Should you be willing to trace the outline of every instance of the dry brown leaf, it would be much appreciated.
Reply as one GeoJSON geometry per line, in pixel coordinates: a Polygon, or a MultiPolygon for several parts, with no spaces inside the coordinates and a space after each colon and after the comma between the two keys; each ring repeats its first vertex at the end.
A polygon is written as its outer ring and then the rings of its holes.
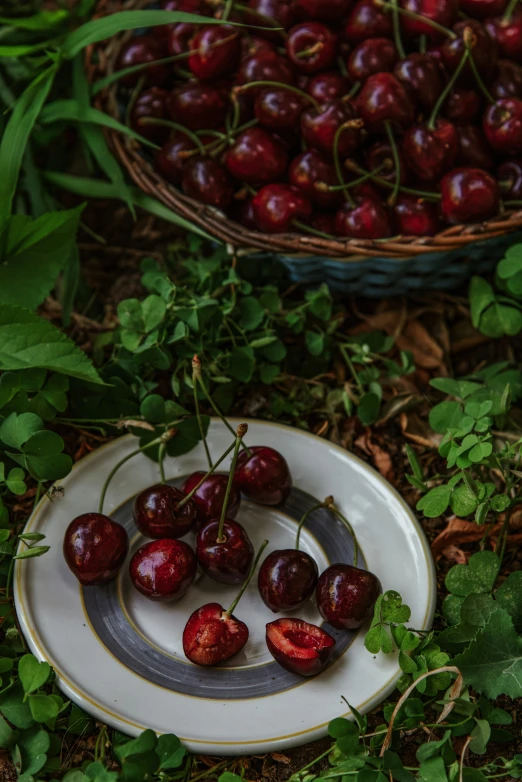
{"type": "MultiPolygon", "coordinates": [[[[487,528],[478,525],[474,522],[466,521],[453,516],[445,528],[435,539],[431,544],[432,555],[438,560],[450,546],[457,547],[463,544],[477,542],[483,538],[487,528]]],[[[522,543],[522,532],[518,532],[521,526],[522,514],[522,508],[516,508],[510,520],[510,530],[515,531],[508,537],[508,545],[514,545],[522,543]]],[[[487,537],[494,545],[503,527],[503,520],[501,520],[487,531],[487,537]]]]}
{"type": "Polygon", "coordinates": [[[358,438],[355,443],[359,448],[372,457],[372,462],[381,475],[389,481],[393,483],[394,475],[392,460],[389,453],[371,439],[371,429],[366,429],[365,433],[358,438]]]}
{"type": "Polygon", "coordinates": [[[429,333],[427,329],[415,318],[405,320],[403,312],[395,310],[380,313],[369,318],[349,332],[355,335],[374,330],[382,330],[395,337],[397,347],[402,350],[411,351],[416,366],[428,369],[437,369],[441,374],[446,375],[447,371],[444,364],[444,352],[442,348],[429,333]]]}
{"type": "Polygon", "coordinates": [[[446,558],[450,562],[457,564],[467,564],[468,560],[468,555],[461,549],[454,545],[449,545],[444,549],[442,553],[446,558]]]}
{"type": "Polygon", "coordinates": [[[443,436],[433,432],[426,421],[419,416],[414,412],[407,413],[403,412],[399,418],[401,429],[405,437],[418,444],[430,449],[438,449],[443,436]]]}
{"type": "Polygon", "coordinates": [[[279,762],[283,763],[287,765],[291,763],[291,759],[289,757],[282,753],[278,752],[272,752],[271,754],[272,758],[278,762],[279,762]]]}

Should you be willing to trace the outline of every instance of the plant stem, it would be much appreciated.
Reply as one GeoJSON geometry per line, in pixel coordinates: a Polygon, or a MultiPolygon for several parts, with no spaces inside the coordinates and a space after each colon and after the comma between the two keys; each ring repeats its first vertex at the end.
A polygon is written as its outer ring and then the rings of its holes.
{"type": "Polygon", "coordinates": [[[194,400],[196,414],[200,435],[202,439],[209,468],[212,468],[212,462],[202,422],[197,389],[198,389],[198,381],[201,377],[201,363],[197,355],[194,355],[192,362],[192,377],[194,400]]]}
{"type": "Polygon", "coordinates": [[[399,59],[402,60],[406,57],[401,35],[400,22],[400,17],[398,7],[398,0],[391,0],[392,6],[392,15],[393,29],[394,41],[397,51],[399,55],[399,59]]]}
{"type": "Polygon", "coordinates": [[[435,128],[435,122],[439,112],[446,99],[470,56],[470,49],[467,47],[458,66],[439,97],[433,109],[428,122],[428,128],[432,130],[435,128]]]}
{"type": "Polygon", "coordinates": [[[225,22],[227,21],[232,10],[234,5],[234,0],[227,0],[226,3],[221,19],[224,23],[225,22]]]}
{"type": "Polygon", "coordinates": [[[392,127],[390,121],[385,121],[385,127],[393,157],[395,173],[395,179],[393,191],[388,200],[389,205],[394,205],[399,194],[401,174],[401,165],[400,158],[395,139],[392,127]]]}
{"type": "Polygon", "coordinates": [[[152,117],[144,117],[139,119],[138,124],[160,126],[167,127],[182,133],[188,137],[195,145],[201,154],[205,154],[205,148],[198,136],[184,126],[170,120],[161,119],[152,117]]]}
{"type": "Polygon", "coordinates": [[[325,239],[334,240],[339,237],[328,234],[305,224],[298,220],[294,220],[292,224],[300,230],[325,239]]]}
{"type": "Polygon", "coordinates": [[[238,594],[230,606],[225,613],[228,615],[232,614],[249,584],[255,571],[260,558],[269,541],[266,538],[261,545],[257,554],[252,564],[250,571],[238,594]]]}
{"type": "MultiPolygon", "coordinates": [[[[408,193],[427,200],[440,201],[441,197],[440,194],[414,189],[400,185],[400,192],[408,193]]],[[[351,170],[362,175],[363,174],[372,173],[351,161],[346,161],[345,165],[351,170]]],[[[371,178],[379,184],[390,189],[394,189],[395,185],[383,178],[378,176],[372,175],[371,178]]]]}
{"type": "Polygon", "coordinates": [[[234,449],[227,486],[217,533],[217,542],[222,544],[225,540],[223,534],[223,530],[229,498],[234,478],[235,469],[242,439],[248,430],[248,424],[240,424],[237,429],[236,438],[234,445],[234,449]]]}
{"type": "Polygon", "coordinates": [[[166,484],[166,480],[164,467],[164,463],[166,448],[166,443],[162,442],[160,445],[158,455],[159,466],[161,481],[162,484],[166,484]]]}
{"type": "Polygon", "coordinates": [[[502,20],[504,22],[509,22],[514,11],[520,0],[510,0],[510,1],[504,13],[502,20]]]}
{"type": "Polygon", "coordinates": [[[296,772],[290,778],[289,782],[293,778],[299,778],[302,773],[312,767],[318,762],[328,755],[332,750],[336,743],[333,743],[330,747],[318,756],[296,772]]]}
{"type": "Polygon", "coordinates": [[[188,502],[206,480],[210,476],[214,473],[217,468],[224,460],[228,455],[235,447],[237,441],[234,441],[230,447],[226,450],[220,458],[208,471],[199,482],[182,501],[179,502],[176,507],[179,509],[188,502]]]}
{"type": "Polygon", "coordinates": [[[299,544],[300,540],[301,530],[308,518],[312,513],[320,508],[324,508],[325,506],[324,501],[316,504],[307,510],[302,517],[297,528],[296,539],[295,547],[298,552],[299,548],[299,544]]]}
{"type": "Polygon", "coordinates": [[[359,550],[356,536],[351,524],[335,505],[332,496],[328,496],[322,504],[335,515],[348,529],[353,539],[354,545],[354,556],[353,563],[354,567],[357,567],[357,563],[359,550]]]}
{"type": "Polygon", "coordinates": [[[455,33],[442,25],[427,17],[399,6],[385,0],[378,0],[377,5],[385,10],[389,10],[394,11],[394,6],[398,13],[427,25],[438,31],[448,37],[454,39],[457,37],[455,33]]]}
{"type": "Polygon", "coordinates": [[[354,200],[345,183],[340,163],[338,149],[340,137],[349,124],[345,123],[340,125],[335,134],[333,145],[333,156],[335,169],[339,184],[343,186],[343,193],[346,200],[350,207],[354,208],[355,204],[354,200]]]}
{"type": "Polygon", "coordinates": [[[255,81],[237,87],[233,90],[236,94],[245,92],[252,87],[274,87],[284,89],[292,92],[298,95],[305,100],[313,105],[316,110],[320,112],[320,104],[309,94],[294,86],[271,80],[261,80],[255,81]]]}
{"type": "Polygon", "coordinates": [[[485,85],[483,80],[477,69],[473,54],[473,48],[476,44],[476,38],[470,27],[463,30],[463,38],[468,55],[470,66],[478,86],[488,102],[493,105],[496,102],[485,85]]]}

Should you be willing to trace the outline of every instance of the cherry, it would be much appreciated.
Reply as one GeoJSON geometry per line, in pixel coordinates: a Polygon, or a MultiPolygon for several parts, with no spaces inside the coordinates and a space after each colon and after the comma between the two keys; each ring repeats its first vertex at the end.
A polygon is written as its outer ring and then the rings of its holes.
{"type": "Polygon", "coordinates": [[[191,41],[197,29],[195,25],[184,22],[182,22],[172,25],[172,26],[169,32],[167,41],[169,54],[175,56],[186,53],[191,49],[191,41]]]}
{"type": "Polygon", "coordinates": [[[307,104],[298,94],[283,87],[271,87],[260,92],[257,96],[255,102],[255,115],[261,125],[270,131],[279,132],[291,131],[299,126],[300,117],[307,104]]]}
{"type": "Polygon", "coordinates": [[[297,608],[307,601],[314,591],[318,576],[318,569],[315,560],[307,553],[293,549],[274,551],[265,559],[259,571],[258,584],[260,594],[265,604],[274,612],[297,608]]]}
{"type": "Polygon", "coordinates": [[[479,94],[475,90],[465,89],[457,86],[452,89],[443,107],[443,112],[447,119],[455,123],[469,123],[474,121],[478,115],[482,107],[482,100],[479,94]]]}
{"type": "Polygon", "coordinates": [[[151,118],[158,119],[166,119],[168,115],[167,104],[169,93],[160,87],[150,87],[142,92],[136,100],[132,108],[130,119],[130,125],[134,131],[140,134],[151,141],[160,142],[164,141],[169,135],[169,129],[164,126],[143,122],[143,119],[151,118]]]}
{"type": "Polygon", "coordinates": [[[502,17],[490,19],[485,22],[486,28],[491,37],[497,42],[500,52],[502,56],[522,63],[522,7],[514,10],[509,20],[502,17]]]}
{"type": "Polygon", "coordinates": [[[430,111],[434,107],[443,88],[440,68],[434,58],[427,54],[413,53],[408,55],[397,63],[394,70],[394,74],[399,81],[409,88],[418,104],[425,110],[430,111]]]}
{"type": "Polygon", "coordinates": [[[134,520],[141,533],[147,537],[156,539],[163,538],[180,538],[189,532],[193,527],[196,516],[196,505],[190,500],[178,508],[179,503],[187,497],[183,491],[167,484],[159,484],[147,488],[136,496],[133,509],[134,520]]]}
{"type": "Polygon", "coordinates": [[[224,121],[227,109],[227,105],[221,91],[212,86],[193,82],[189,82],[176,89],[171,93],[170,102],[170,112],[173,120],[192,130],[215,129],[224,121]]]}
{"type": "Polygon", "coordinates": [[[495,16],[503,14],[508,4],[508,0],[460,0],[460,10],[464,12],[465,14],[477,19],[482,20],[495,16]]]}
{"type": "Polygon", "coordinates": [[[457,3],[453,0],[400,0],[400,7],[407,11],[412,12],[425,18],[429,21],[425,22],[421,19],[412,18],[406,15],[401,15],[401,28],[406,36],[417,37],[424,35],[430,42],[436,43],[445,39],[444,33],[428,23],[431,21],[447,28],[451,27],[455,20],[457,12],[457,3]]]}
{"type": "Polygon", "coordinates": [[[352,104],[337,100],[323,104],[319,108],[311,107],[305,110],[301,116],[301,133],[308,145],[315,147],[330,155],[333,154],[335,137],[340,127],[351,122],[353,127],[348,126],[338,137],[338,153],[340,157],[347,157],[360,145],[362,122],[356,120],[356,112],[352,104]]]}
{"type": "Polygon", "coordinates": [[[242,60],[258,54],[261,54],[267,52],[275,53],[274,45],[270,41],[260,37],[253,36],[251,37],[244,36],[241,38],[242,54],[242,60]]]}
{"type": "MultiPolygon", "coordinates": [[[[471,30],[475,40],[471,51],[476,68],[481,76],[491,76],[495,71],[497,60],[497,47],[495,41],[491,38],[486,29],[481,23],[471,18],[457,22],[453,27],[453,31],[457,38],[446,38],[441,47],[441,55],[444,66],[448,72],[453,73],[459,65],[466,50],[465,37],[466,31],[471,30]]],[[[460,74],[459,84],[476,86],[476,78],[469,62],[466,62],[460,74]]]]}
{"type": "Polygon", "coordinates": [[[356,196],[353,204],[346,202],[335,215],[335,233],[341,236],[363,239],[375,239],[389,237],[391,233],[390,219],[387,210],[379,201],[372,197],[356,196]]]}
{"type": "Polygon", "coordinates": [[[223,542],[218,541],[220,522],[216,519],[202,527],[198,533],[196,540],[196,553],[197,559],[204,572],[216,581],[228,584],[238,584],[243,582],[250,568],[252,562],[254,551],[251,541],[242,525],[231,519],[225,518],[222,531],[223,542]]]}
{"type": "Polygon", "coordinates": [[[151,541],[142,546],[132,557],[129,568],[130,576],[133,584],[137,590],[149,599],[157,601],[177,601],[185,595],[195,578],[197,570],[197,562],[193,551],[185,542],[168,538],[151,541]]]}
{"type": "MultiPolygon", "coordinates": [[[[156,39],[148,35],[134,36],[122,49],[117,61],[116,70],[121,70],[131,66],[141,65],[147,63],[152,63],[166,55],[162,48],[161,40],[156,39]]],[[[128,87],[135,86],[142,77],[147,86],[156,86],[166,80],[169,72],[164,64],[157,64],[125,76],[120,79],[120,83],[128,87]]]]}
{"type": "Polygon", "coordinates": [[[240,36],[237,30],[227,25],[208,25],[200,28],[191,42],[191,51],[193,51],[188,60],[188,65],[192,73],[199,79],[216,79],[230,74],[236,70],[241,58],[241,45],[240,36]]]}
{"type": "Polygon", "coordinates": [[[394,44],[389,38],[371,38],[358,44],[352,52],[347,63],[348,72],[353,81],[363,81],[372,74],[387,71],[392,71],[398,58],[398,54],[394,44]]]}
{"type": "Polygon", "coordinates": [[[378,73],[370,76],[364,84],[358,100],[358,107],[366,129],[370,131],[381,131],[385,123],[389,122],[404,128],[412,124],[414,117],[414,105],[404,85],[391,73],[378,73]]]}
{"type": "Polygon", "coordinates": [[[235,483],[245,497],[254,502],[264,505],[279,505],[285,502],[292,490],[292,478],[288,464],[283,456],[276,450],[267,446],[249,446],[248,451],[244,450],[239,455],[234,476],[235,483]]]}
{"type": "Polygon", "coordinates": [[[327,212],[317,212],[313,214],[309,223],[312,228],[322,233],[332,236],[335,232],[335,226],[334,215],[327,212]]]}
{"type": "Polygon", "coordinates": [[[255,185],[272,182],[281,178],[286,170],[288,162],[288,156],[282,144],[273,136],[261,128],[254,127],[244,131],[235,140],[226,157],[226,165],[231,174],[240,181],[255,185]]]}
{"type": "Polygon", "coordinates": [[[516,154],[522,152],[522,100],[513,98],[499,100],[493,105],[489,106],[483,117],[483,127],[488,143],[495,149],[510,154],[516,154]]]}
{"type": "Polygon", "coordinates": [[[475,222],[486,220],[498,213],[499,205],[499,189],[498,185],[491,175],[481,169],[471,168],[457,168],[445,175],[441,182],[440,187],[442,199],[441,208],[443,219],[452,224],[475,222]]]}
{"type": "Polygon", "coordinates": [[[458,136],[455,126],[447,120],[440,118],[435,121],[434,128],[427,124],[414,125],[407,130],[403,139],[402,146],[405,157],[410,168],[418,178],[424,181],[432,181],[436,180],[453,165],[458,150],[458,136]]]}
{"type": "Polygon", "coordinates": [[[493,166],[493,156],[490,148],[482,131],[474,125],[462,125],[457,128],[458,138],[458,148],[456,161],[459,166],[464,166],[474,168],[480,168],[486,170],[490,170],[493,166]]]}
{"type": "Polygon", "coordinates": [[[497,77],[491,87],[491,93],[496,99],[509,98],[511,97],[522,98],[522,66],[510,60],[499,60],[497,77]]]}
{"type": "MultiPolygon", "coordinates": [[[[367,166],[370,171],[374,171],[378,170],[378,176],[388,182],[395,183],[397,174],[392,150],[390,144],[385,141],[380,141],[373,144],[368,150],[366,154],[366,158],[367,166]]],[[[400,148],[397,149],[398,153],[400,165],[400,183],[403,184],[408,180],[408,171],[405,159],[400,148]]]]}
{"type": "Polygon", "coordinates": [[[231,217],[235,220],[251,230],[258,230],[253,207],[253,198],[247,198],[245,199],[236,201],[232,209],[231,217]]]}
{"type": "Polygon", "coordinates": [[[344,36],[350,43],[355,44],[372,37],[391,37],[393,30],[392,17],[390,13],[386,12],[378,6],[375,0],[359,0],[350,13],[346,22],[344,30],[344,36]]]}
{"type": "Polygon", "coordinates": [[[95,586],[108,583],[116,576],[126,557],[128,550],[128,537],[124,528],[108,517],[100,513],[85,513],[75,518],[68,526],[64,536],[63,547],[64,557],[69,568],[83,586],[95,586]]]}
{"type": "Polygon", "coordinates": [[[306,90],[318,103],[324,103],[344,97],[349,89],[348,79],[336,71],[325,71],[312,77],[306,86],[306,90]]]}
{"type": "MultiPolygon", "coordinates": [[[[238,85],[244,85],[259,81],[271,81],[286,84],[293,85],[295,81],[295,77],[292,68],[286,59],[274,52],[261,52],[247,58],[242,62],[238,72],[237,79],[238,85]]],[[[254,88],[246,91],[245,94],[252,102],[262,88],[254,88]]]]}
{"type": "Polygon", "coordinates": [[[329,21],[337,21],[347,16],[351,6],[351,0],[295,0],[294,5],[295,11],[300,17],[314,20],[329,21]]]}
{"type": "Polygon", "coordinates": [[[286,40],[286,50],[289,58],[297,69],[305,73],[316,73],[332,66],[336,60],[338,39],[336,35],[325,25],[320,22],[311,21],[294,26],[290,31],[286,40]]]}
{"type": "MultiPolygon", "coordinates": [[[[294,21],[295,13],[292,3],[285,0],[249,0],[248,7],[256,13],[245,13],[244,22],[256,27],[269,27],[268,21],[272,21],[276,27],[289,28],[294,21]],[[267,23],[262,17],[267,17],[267,23]]],[[[257,30],[256,33],[261,37],[277,41],[281,39],[281,31],[257,30]]]]}
{"type": "MultiPolygon", "coordinates": [[[[206,478],[193,495],[192,500],[197,510],[196,523],[196,528],[199,529],[210,521],[219,518],[222,512],[228,481],[228,475],[214,473],[206,478]]],[[[239,510],[241,500],[239,491],[233,484],[228,501],[227,512],[227,518],[235,519],[239,510]]],[[[182,490],[185,495],[189,494],[200,482],[205,476],[205,472],[199,471],[191,474],[184,482],[182,490]]]]}
{"type": "Polygon", "coordinates": [[[324,670],[331,658],[335,642],[333,637],[317,626],[295,618],[282,618],[266,624],[266,641],[268,649],[276,661],[283,667],[291,672],[305,676],[313,676],[324,670]]]}
{"type": "Polygon", "coordinates": [[[225,167],[211,158],[196,157],[188,160],[185,165],[182,180],[182,189],[186,195],[205,204],[221,209],[225,209],[230,205],[234,192],[234,185],[225,167]]]}
{"type": "Polygon", "coordinates": [[[406,236],[432,236],[437,234],[440,229],[440,222],[437,207],[434,203],[410,194],[400,194],[393,208],[393,214],[396,227],[400,234],[406,236]]]}
{"type": "Polygon", "coordinates": [[[342,197],[341,193],[337,191],[331,192],[324,192],[316,188],[316,183],[322,182],[329,186],[334,186],[338,184],[338,179],[333,165],[316,149],[310,149],[298,155],[291,163],[289,170],[289,180],[292,185],[299,189],[315,204],[326,209],[336,206],[342,197]]]}
{"type": "Polygon", "coordinates": [[[497,180],[501,185],[503,196],[509,199],[518,200],[522,199],[522,159],[517,160],[511,160],[503,162],[497,169],[497,180]]]}
{"type": "Polygon", "coordinates": [[[322,616],[329,624],[338,629],[356,629],[360,627],[371,617],[374,605],[382,590],[380,580],[372,573],[348,564],[334,564],[327,568],[319,578],[316,590],[317,606],[322,616]]]}
{"type": "Polygon", "coordinates": [[[187,152],[195,149],[195,145],[187,135],[181,133],[177,133],[169,140],[168,140],[156,154],[155,159],[156,170],[169,182],[176,185],[181,185],[186,159],[180,156],[180,152],[187,152]]]}

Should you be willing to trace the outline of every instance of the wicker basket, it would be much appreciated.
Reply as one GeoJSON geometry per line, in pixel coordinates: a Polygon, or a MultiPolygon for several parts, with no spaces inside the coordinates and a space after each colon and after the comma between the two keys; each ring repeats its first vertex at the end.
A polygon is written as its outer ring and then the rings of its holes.
{"type": "MultiPolygon", "coordinates": [[[[490,271],[508,246],[522,236],[522,210],[508,211],[502,215],[480,224],[451,226],[432,237],[399,237],[384,240],[328,239],[304,234],[266,234],[251,230],[227,218],[219,211],[193,200],[165,181],[154,169],[139,142],[108,129],[107,136],[112,149],[134,182],[146,193],[155,197],[176,213],[229,246],[232,252],[243,255],[275,255],[286,265],[295,281],[307,283],[327,282],[333,290],[370,296],[400,295],[417,289],[453,289],[473,274],[490,271]]],[[[86,66],[89,79],[93,82],[112,72],[121,47],[134,33],[126,33],[86,50],[86,66]]],[[[98,108],[121,120],[122,108],[117,99],[117,83],[101,91],[95,99],[98,108]]],[[[97,16],[151,5],[150,0],[98,0],[97,16]]]]}

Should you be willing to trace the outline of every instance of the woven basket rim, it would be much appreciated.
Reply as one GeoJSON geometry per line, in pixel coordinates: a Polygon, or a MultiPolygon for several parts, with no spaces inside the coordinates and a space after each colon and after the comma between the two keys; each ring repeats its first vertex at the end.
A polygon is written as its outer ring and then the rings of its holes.
{"type": "MultiPolygon", "coordinates": [[[[522,228],[522,209],[511,210],[481,223],[453,225],[431,237],[412,237],[402,236],[376,240],[347,239],[343,238],[328,239],[310,234],[267,234],[252,230],[232,220],[216,208],[204,205],[188,196],[165,180],[142,154],[139,142],[112,129],[103,128],[112,150],[135,184],[147,194],[156,198],[175,213],[231,247],[242,255],[252,252],[263,252],[301,257],[320,256],[347,263],[355,263],[365,259],[378,257],[404,261],[432,252],[449,252],[475,242],[498,238],[522,228]]],[[[88,78],[91,83],[114,71],[114,65],[121,46],[133,33],[129,31],[100,43],[86,48],[85,61],[88,78]]],[[[96,107],[116,119],[120,119],[116,95],[118,87],[117,82],[98,93],[95,98],[96,107]]],[[[150,4],[150,0],[99,0],[95,16],[101,16],[124,9],[138,9],[150,4]]]]}

